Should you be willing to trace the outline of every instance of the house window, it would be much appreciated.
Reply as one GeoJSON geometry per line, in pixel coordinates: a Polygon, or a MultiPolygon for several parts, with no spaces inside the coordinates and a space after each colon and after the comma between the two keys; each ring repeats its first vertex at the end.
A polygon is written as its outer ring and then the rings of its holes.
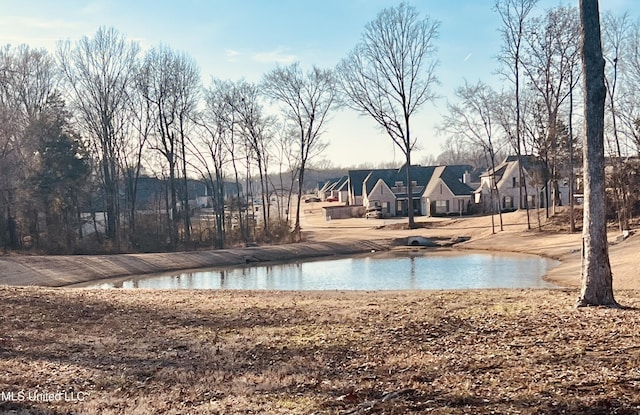
{"type": "Polygon", "coordinates": [[[382,185],[380,188],[380,194],[383,194],[384,193],[384,189],[382,185]]]}
{"type": "Polygon", "coordinates": [[[513,209],[513,198],[510,196],[504,196],[503,199],[503,209],[513,209]]]}
{"type": "Polygon", "coordinates": [[[515,188],[517,184],[516,179],[515,177],[512,177],[512,187],[514,187],[515,188]]]}
{"type": "Polygon", "coordinates": [[[412,187],[413,186],[417,186],[417,181],[413,180],[411,182],[412,187]]]}
{"type": "Polygon", "coordinates": [[[395,184],[396,187],[402,187],[403,183],[402,181],[396,181],[395,184]]]}
{"type": "Polygon", "coordinates": [[[383,201],[382,204],[382,209],[386,214],[390,213],[390,206],[389,202],[383,201]]]}
{"type": "Polygon", "coordinates": [[[438,200],[435,202],[436,206],[436,213],[439,214],[448,213],[449,209],[449,200],[438,200]]]}
{"type": "Polygon", "coordinates": [[[441,183],[439,187],[440,191],[440,194],[444,193],[443,192],[443,188],[441,183]]]}

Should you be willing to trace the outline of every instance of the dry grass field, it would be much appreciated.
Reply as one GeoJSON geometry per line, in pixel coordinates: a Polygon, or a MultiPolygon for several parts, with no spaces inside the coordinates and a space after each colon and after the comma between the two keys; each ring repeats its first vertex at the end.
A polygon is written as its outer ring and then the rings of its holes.
{"type": "Polygon", "coordinates": [[[7,414],[458,414],[640,414],[640,291],[617,291],[617,299],[629,309],[575,308],[576,290],[525,290],[385,292],[113,291],[70,289],[18,288],[0,287],[0,413],[7,414]]]}

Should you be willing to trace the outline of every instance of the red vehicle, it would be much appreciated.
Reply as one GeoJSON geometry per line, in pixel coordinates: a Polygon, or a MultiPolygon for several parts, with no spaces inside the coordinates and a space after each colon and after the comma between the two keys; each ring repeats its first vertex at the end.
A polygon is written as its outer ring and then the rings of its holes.
{"type": "Polygon", "coordinates": [[[337,202],[338,200],[338,198],[336,197],[330,197],[326,198],[326,201],[329,202],[337,202]]]}

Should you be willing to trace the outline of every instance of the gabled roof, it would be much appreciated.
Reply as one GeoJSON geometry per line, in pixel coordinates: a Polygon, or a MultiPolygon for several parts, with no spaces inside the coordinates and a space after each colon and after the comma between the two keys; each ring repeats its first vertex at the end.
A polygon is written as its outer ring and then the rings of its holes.
{"type": "Polygon", "coordinates": [[[466,171],[462,173],[462,175],[459,174],[460,170],[456,168],[460,166],[446,166],[440,177],[454,195],[459,196],[464,196],[469,195],[473,193],[473,189],[467,184],[463,183],[461,179],[466,171]]]}
{"type": "Polygon", "coordinates": [[[347,191],[348,189],[348,176],[343,176],[343,177],[339,183],[338,183],[334,189],[334,190],[339,191],[347,191]]]}
{"type": "Polygon", "coordinates": [[[473,169],[469,171],[470,175],[470,183],[480,183],[481,181],[481,177],[486,173],[487,169],[482,167],[477,167],[479,168],[473,168],[473,169]]]}
{"type": "Polygon", "coordinates": [[[496,166],[495,165],[495,170],[491,168],[488,169],[483,175],[483,177],[495,176],[496,183],[497,182],[501,180],[503,176],[505,171],[509,164],[505,161],[504,161],[496,166]]]}
{"type": "Polygon", "coordinates": [[[366,178],[372,170],[370,168],[365,170],[348,170],[348,176],[349,186],[352,190],[353,197],[362,196],[363,183],[366,178]]]}
{"type": "MultiPolygon", "coordinates": [[[[427,195],[431,194],[437,185],[437,180],[430,180],[429,185],[425,188],[424,193],[428,194],[427,195]]],[[[435,167],[434,172],[432,176],[434,179],[440,177],[444,171],[445,167],[446,166],[439,166],[435,167]]]]}
{"type": "MultiPolygon", "coordinates": [[[[426,187],[430,181],[436,167],[434,166],[429,166],[411,165],[411,180],[416,182],[416,185],[426,187]]],[[[398,171],[398,176],[401,181],[406,181],[406,165],[403,165],[398,171]]]]}
{"type": "Polygon", "coordinates": [[[471,166],[463,165],[453,165],[451,166],[437,166],[433,174],[433,177],[425,191],[427,195],[431,194],[438,184],[438,181],[433,179],[440,178],[449,189],[455,196],[467,196],[473,194],[473,189],[462,181],[463,175],[471,169],[471,166]]]}
{"type": "Polygon", "coordinates": [[[445,165],[447,174],[450,174],[456,177],[460,180],[462,180],[465,173],[470,173],[471,175],[474,171],[474,168],[470,165],[445,165]]]}
{"type": "MultiPolygon", "coordinates": [[[[435,166],[429,166],[411,165],[411,180],[416,183],[412,190],[412,197],[420,197],[424,194],[425,190],[431,179],[436,168],[435,166]]],[[[408,190],[406,187],[406,174],[407,170],[406,165],[403,165],[397,172],[393,183],[389,183],[390,187],[395,187],[395,181],[399,181],[403,182],[403,187],[408,190]]],[[[394,192],[397,198],[407,198],[409,193],[405,190],[404,192],[394,192]]]]}
{"type": "MultiPolygon", "coordinates": [[[[416,183],[413,192],[413,197],[421,197],[425,192],[430,193],[436,184],[433,178],[441,178],[454,195],[467,195],[471,194],[473,190],[468,185],[463,183],[462,180],[464,174],[473,170],[472,166],[466,165],[436,166],[427,166],[411,165],[411,180],[416,183]]],[[[404,190],[406,187],[406,164],[399,169],[385,169],[357,170],[349,171],[349,178],[353,191],[354,196],[362,196],[365,190],[368,195],[380,179],[391,189],[397,189],[396,182],[402,182],[404,190]],[[361,181],[358,179],[362,177],[361,181]]],[[[394,192],[397,198],[407,198],[407,191],[402,192],[397,190],[394,192]]]]}
{"type": "MultiPolygon", "coordinates": [[[[544,170],[546,166],[545,162],[541,159],[535,156],[531,155],[521,155],[520,159],[523,169],[527,172],[531,172],[535,171],[544,170]]],[[[500,181],[505,172],[507,167],[511,164],[515,163],[519,160],[517,155],[511,155],[506,157],[504,161],[495,167],[495,175],[496,181],[500,181]]],[[[488,169],[486,173],[482,175],[485,177],[493,175],[493,169],[488,169]]]]}
{"type": "Polygon", "coordinates": [[[337,179],[333,179],[333,180],[327,189],[327,191],[333,191],[338,189],[341,185],[347,181],[347,176],[343,176],[337,179]]]}
{"type": "MultiPolygon", "coordinates": [[[[396,182],[402,182],[406,190],[406,166],[403,166],[399,169],[379,169],[371,170],[365,179],[365,188],[368,194],[379,180],[383,180],[388,187],[393,190],[396,186],[396,182]]],[[[411,180],[416,182],[416,186],[412,188],[413,197],[420,197],[424,192],[424,190],[431,179],[435,166],[427,166],[411,165],[411,180]]],[[[398,192],[397,190],[393,192],[398,198],[407,197],[407,192],[398,192]]]]}
{"type": "Polygon", "coordinates": [[[347,181],[348,176],[343,176],[339,178],[332,178],[324,182],[320,182],[318,183],[318,187],[320,192],[328,192],[332,190],[334,190],[343,183],[347,181]]]}
{"type": "Polygon", "coordinates": [[[390,188],[396,180],[397,173],[397,169],[374,169],[376,170],[371,170],[365,179],[363,185],[365,190],[368,195],[372,190],[379,180],[383,180],[390,188]]]}

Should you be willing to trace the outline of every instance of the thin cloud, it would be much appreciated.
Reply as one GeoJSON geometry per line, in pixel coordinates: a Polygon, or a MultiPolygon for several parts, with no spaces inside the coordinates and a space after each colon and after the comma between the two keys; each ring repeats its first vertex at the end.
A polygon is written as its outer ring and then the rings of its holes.
{"type": "Polygon", "coordinates": [[[292,54],[285,53],[285,48],[278,48],[272,51],[262,52],[256,53],[252,56],[253,60],[257,61],[261,63],[269,63],[288,64],[292,63],[296,61],[296,56],[292,54]]]}
{"type": "Polygon", "coordinates": [[[102,1],[95,1],[88,4],[81,9],[81,13],[85,15],[99,15],[107,12],[110,8],[112,2],[102,1]]]}
{"type": "Polygon", "coordinates": [[[0,44],[14,44],[12,45],[26,44],[34,48],[44,48],[50,50],[54,50],[57,42],[63,39],[70,38],[69,34],[81,28],[81,24],[77,22],[60,20],[61,19],[43,19],[35,17],[30,18],[10,16],[4,16],[0,18],[0,27],[4,28],[0,36],[0,44]]]}
{"type": "Polygon", "coordinates": [[[58,19],[50,19],[32,18],[9,16],[5,16],[4,18],[0,18],[0,25],[4,27],[14,27],[24,29],[28,28],[35,29],[55,30],[64,29],[71,29],[78,28],[80,24],[70,21],[66,21],[58,19]]]}
{"type": "Polygon", "coordinates": [[[229,62],[236,62],[238,57],[241,55],[241,52],[234,50],[230,49],[226,49],[225,52],[226,60],[229,62]]]}

